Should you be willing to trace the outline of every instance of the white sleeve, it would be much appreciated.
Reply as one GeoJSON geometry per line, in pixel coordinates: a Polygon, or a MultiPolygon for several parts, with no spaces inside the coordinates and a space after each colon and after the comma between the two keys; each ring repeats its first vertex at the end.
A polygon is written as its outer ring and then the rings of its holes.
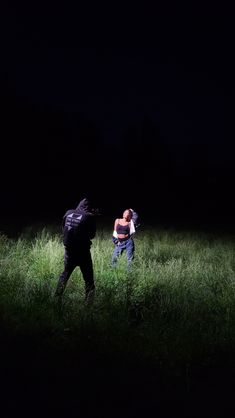
{"type": "Polygon", "coordinates": [[[118,236],[116,230],[113,231],[113,236],[114,238],[118,238],[118,236]]]}
{"type": "Polygon", "coordinates": [[[130,235],[134,234],[135,232],[135,227],[132,219],[130,222],[130,235]]]}

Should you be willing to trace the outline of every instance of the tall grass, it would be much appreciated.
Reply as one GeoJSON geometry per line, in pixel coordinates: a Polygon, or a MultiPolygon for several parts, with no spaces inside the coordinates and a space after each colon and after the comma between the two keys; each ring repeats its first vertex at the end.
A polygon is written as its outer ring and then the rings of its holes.
{"type": "Polygon", "coordinates": [[[113,247],[109,230],[100,227],[91,249],[94,266],[96,289],[96,295],[93,305],[88,307],[84,305],[84,284],[79,267],[74,271],[69,281],[64,295],[62,308],[57,305],[53,296],[59,275],[63,268],[63,247],[60,234],[49,229],[41,229],[34,234],[33,229],[25,231],[18,239],[10,239],[4,235],[0,235],[0,303],[1,323],[5,334],[33,336],[39,340],[41,345],[52,348],[58,344],[84,349],[90,346],[107,353],[122,352],[168,367],[188,367],[198,364],[213,364],[223,353],[227,360],[233,362],[233,354],[235,347],[235,246],[231,237],[217,237],[210,234],[160,229],[150,230],[140,230],[135,237],[135,258],[131,272],[127,273],[125,253],[120,259],[116,269],[111,268],[111,259],[113,247]]]}

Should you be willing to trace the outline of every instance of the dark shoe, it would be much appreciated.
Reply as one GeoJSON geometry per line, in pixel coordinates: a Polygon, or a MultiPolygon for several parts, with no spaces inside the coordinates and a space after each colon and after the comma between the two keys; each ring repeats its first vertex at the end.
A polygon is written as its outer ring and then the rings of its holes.
{"type": "Polygon", "coordinates": [[[59,282],[56,289],[54,296],[57,297],[61,297],[64,291],[65,287],[64,283],[63,282],[59,282]]]}
{"type": "Polygon", "coordinates": [[[94,302],[95,290],[94,288],[86,292],[85,299],[85,305],[90,305],[94,302]]]}
{"type": "Polygon", "coordinates": [[[55,291],[53,302],[54,307],[55,311],[59,316],[63,316],[63,297],[61,293],[61,295],[56,293],[55,291]]]}

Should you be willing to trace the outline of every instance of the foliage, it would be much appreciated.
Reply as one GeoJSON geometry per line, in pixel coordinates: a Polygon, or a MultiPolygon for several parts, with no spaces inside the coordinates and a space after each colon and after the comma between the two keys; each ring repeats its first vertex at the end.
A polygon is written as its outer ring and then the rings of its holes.
{"type": "Polygon", "coordinates": [[[221,353],[226,353],[227,361],[232,361],[235,344],[235,246],[232,239],[211,234],[160,229],[139,231],[135,238],[136,252],[132,270],[127,273],[125,253],[120,259],[116,269],[111,268],[111,259],[113,248],[110,231],[102,227],[93,241],[92,252],[96,285],[96,296],[92,306],[84,306],[84,284],[79,267],[74,271],[68,283],[61,307],[55,302],[54,293],[59,275],[63,268],[63,247],[60,235],[45,228],[33,234],[33,229],[24,233],[17,239],[10,239],[4,235],[0,235],[0,304],[1,322],[5,332],[34,336],[43,344],[49,347],[68,345],[75,348],[77,344],[84,349],[92,345],[104,352],[124,352],[139,358],[144,358],[168,368],[189,367],[199,363],[212,364],[221,353]]]}

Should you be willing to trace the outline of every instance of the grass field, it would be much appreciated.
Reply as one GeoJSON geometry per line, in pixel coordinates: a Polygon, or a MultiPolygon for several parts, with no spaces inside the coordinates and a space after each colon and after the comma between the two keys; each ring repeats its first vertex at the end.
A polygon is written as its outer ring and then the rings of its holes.
{"type": "Polygon", "coordinates": [[[126,255],[121,256],[117,270],[113,270],[110,263],[113,247],[109,231],[102,229],[98,230],[97,236],[93,241],[92,249],[96,286],[96,297],[93,306],[88,309],[84,306],[84,283],[78,267],[70,277],[64,297],[62,313],[56,309],[53,295],[59,275],[63,268],[63,249],[60,233],[51,231],[50,228],[33,233],[33,229],[25,230],[18,239],[9,239],[1,234],[0,241],[1,272],[0,277],[0,307],[3,321],[13,333],[46,334],[55,331],[57,338],[64,333],[64,329],[68,329],[75,335],[90,333],[98,346],[113,346],[149,358],[154,361],[177,366],[183,364],[191,365],[198,361],[210,362],[221,349],[228,353],[235,347],[235,245],[231,237],[220,238],[210,234],[183,232],[171,230],[140,230],[135,237],[136,252],[132,270],[128,275],[126,271],[126,255]]]}
{"type": "MultiPolygon", "coordinates": [[[[235,245],[233,236],[210,233],[184,231],[160,228],[140,228],[135,237],[136,253],[131,273],[127,273],[125,253],[120,259],[117,270],[113,270],[110,264],[113,248],[110,229],[105,227],[99,228],[91,249],[93,258],[96,287],[96,295],[93,305],[86,307],[84,303],[84,284],[79,268],[75,270],[69,281],[64,295],[62,308],[58,306],[53,297],[58,277],[63,268],[63,248],[59,228],[36,229],[32,228],[25,229],[17,238],[10,238],[2,233],[0,237],[0,304],[2,341],[8,341],[19,346],[23,352],[25,345],[34,347],[36,359],[40,359],[38,364],[43,365],[43,355],[49,356],[50,362],[54,363],[54,372],[58,363],[70,368],[68,358],[87,356],[104,359],[110,366],[112,362],[127,364],[138,364],[142,367],[161,371],[162,375],[173,378],[181,378],[190,389],[195,371],[216,368],[233,368],[235,348],[235,245]]],[[[12,364],[16,365],[18,359],[12,357],[12,364]]]]}

